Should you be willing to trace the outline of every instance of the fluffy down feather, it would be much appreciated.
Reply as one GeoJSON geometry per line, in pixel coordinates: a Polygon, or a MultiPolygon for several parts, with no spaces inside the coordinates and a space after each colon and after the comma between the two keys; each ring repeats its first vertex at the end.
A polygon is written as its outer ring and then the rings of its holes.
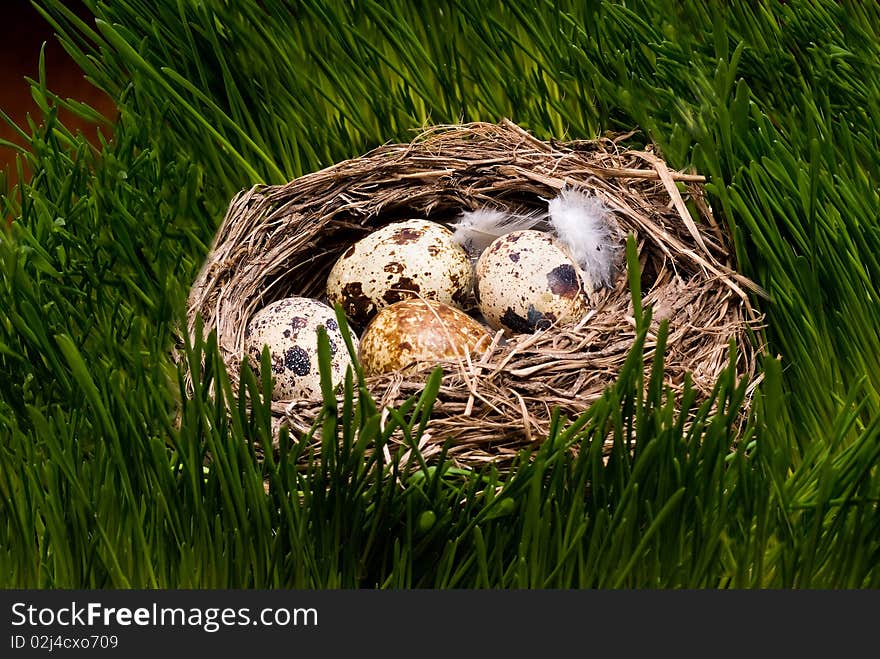
{"type": "Polygon", "coordinates": [[[572,256],[592,281],[594,287],[613,287],[619,270],[622,251],[620,242],[610,221],[610,211],[598,198],[575,188],[567,187],[561,190],[559,194],[548,202],[549,222],[556,235],[569,249],[572,256]]]}
{"type": "Polygon", "coordinates": [[[544,213],[520,214],[515,214],[488,208],[484,208],[471,211],[464,211],[452,227],[454,239],[465,248],[471,258],[476,258],[497,238],[513,231],[528,229],[532,228],[544,217],[544,213]]]}

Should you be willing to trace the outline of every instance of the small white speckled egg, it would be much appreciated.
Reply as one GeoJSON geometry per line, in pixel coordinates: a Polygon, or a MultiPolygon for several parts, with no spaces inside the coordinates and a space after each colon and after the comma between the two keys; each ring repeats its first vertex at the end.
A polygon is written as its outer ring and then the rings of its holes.
{"type": "Polygon", "coordinates": [[[468,354],[488,347],[491,337],[486,327],[459,309],[433,300],[410,299],[398,302],[382,309],[375,315],[361,335],[359,360],[365,374],[370,375],[437,362],[446,359],[464,358],[468,354]]]}
{"type": "Polygon", "coordinates": [[[440,223],[419,219],[411,219],[389,224],[369,234],[349,247],[334,264],[327,281],[327,295],[331,304],[341,304],[349,320],[358,327],[363,327],[378,310],[399,301],[416,297],[436,300],[462,308],[472,293],[473,275],[469,258],[464,248],[454,240],[452,231],[440,223]]]}
{"type": "MultiPolygon", "coordinates": [[[[250,365],[259,375],[261,354],[264,345],[268,345],[272,367],[272,375],[274,379],[273,400],[297,400],[320,401],[322,397],[317,352],[317,328],[323,325],[329,338],[334,386],[342,382],[351,360],[333,309],[329,306],[315,299],[300,297],[288,297],[269,304],[254,314],[246,326],[245,335],[245,349],[250,365]]],[[[349,329],[354,347],[358,347],[358,337],[349,329]]]]}
{"type": "Polygon", "coordinates": [[[504,329],[505,334],[528,333],[547,328],[553,324],[575,322],[584,316],[590,307],[586,291],[593,289],[585,274],[556,239],[551,234],[536,230],[520,230],[503,235],[492,242],[479,257],[475,270],[475,291],[478,307],[488,323],[495,329],[504,329]]]}

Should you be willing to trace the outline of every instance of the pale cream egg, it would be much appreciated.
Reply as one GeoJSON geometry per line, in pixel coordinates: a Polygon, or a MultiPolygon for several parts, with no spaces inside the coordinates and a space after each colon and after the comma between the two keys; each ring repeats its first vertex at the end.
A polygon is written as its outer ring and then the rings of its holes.
{"type": "Polygon", "coordinates": [[[505,234],[494,240],[480,255],[475,268],[475,294],[478,308],[490,326],[496,329],[504,329],[505,334],[529,333],[555,325],[578,321],[590,310],[587,292],[593,289],[586,275],[554,236],[546,232],[535,230],[521,230],[505,234]]]}
{"type": "MultiPolygon", "coordinates": [[[[322,399],[317,351],[317,331],[319,326],[323,326],[327,332],[331,355],[331,366],[334,386],[342,382],[351,360],[333,309],[329,306],[315,299],[302,297],[289,297],[274,302],[264,307],[254,314],[247,324],[245,332],[245,351],[251,366],[259,375],[263,345],[269,346],[272,375],[274,380],[273,399],[288,401],[297,400],[318,401],[322,399]]],[[[359,338],[349,329],[353,344],[356,350],[359,338]]]]}
{"type": "Polygon", "coordinates": [[[328,277],[326,289],[330,304],[341,304],[349,320],[361,329],[378,310],[399,301],[416,297],[432,299],[462,308],[472,294],[473,280],[472,268],[467,252],[454,240],[452,231],[440,223],[419,219],[411,219],[385,225],[351,245],[336,261],[328,277]]]}

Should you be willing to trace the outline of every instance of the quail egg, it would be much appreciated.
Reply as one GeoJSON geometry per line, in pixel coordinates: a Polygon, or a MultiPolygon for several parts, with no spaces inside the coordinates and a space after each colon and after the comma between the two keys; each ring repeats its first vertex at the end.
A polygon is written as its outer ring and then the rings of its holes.
{"type": "Polygon", "coordinates": [[[587,277],[556,238],[547,232],[535,230],[521,230],[506,234],[494,240],[478,259],[475,269],[475,294],[478,307],[489,325],[496,329],[504,329],[505,334],[526,333],[548,328],[554,323],[565,323],[579,320],[588,310],[589,299],[586,292],[592,289],[587,277]]]}
{"type": "MultiPolygon", "coordinates": [[[[288,297],[269,304],[253,315],[245,328],[245,349],[250,365],[259,373],[262,349],[267,344],[270,354],[272,374],[274,380],[272,400],[299,400],[318,401],[322,399],[317,352],[317,328],[322,325],[328,334],[331,356],[331,363],[334,385],[341,383],[351,360],[333,310],[330,306],[314,299],[302,297],[288,297]]],[[[359,345],[356,335],[349,329],[355,349],[359,345]]]]}
{"type": "Polygon", "coordinates": [[[465,358],[466,353],[476,352],[487,347],[491,338],[487,328],[458,308],[433,300],[412,299],[398,302],[383,308],[374,317],[361,335],[359,359],[365,374],[371,375],[447,359],[465,358]]]}
{"type": "Polygon", "coordinates": [[[471,294],[473,283],[472,265],[464,248],[455,241],[451,230],[439,223],[420,219],[411,219],[389,224],[371,233],[349,247],[338,259],[331,270],[327,282],[327,296],[331,304],[340,303],[350,321],[358,327],[363,327],[378,310],[399,301],[416,297],[432,299],[463,308],[471,294]]]}

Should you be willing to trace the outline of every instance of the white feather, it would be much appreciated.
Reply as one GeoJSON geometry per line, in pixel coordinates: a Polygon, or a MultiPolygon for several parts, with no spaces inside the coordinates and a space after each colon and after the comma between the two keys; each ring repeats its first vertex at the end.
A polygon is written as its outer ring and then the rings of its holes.
{"type": "Polygon", "coordinates": [[[534,227],[543,217],[543,213],[521,214],[516,214],[489,208],[483,208],[472,211],[464,211],[452,227],[455,240],[462,245],[472,258],[476,257],[497,238],[510,232],[534,227]]]}
{"type": "Polygon", "coordinates": [[[611,212],[600,199],[575,188],[566,187],[561,190],[559,194],[548,202],[549,222],[556,235],[569,249],[572,256],[592,281],[594,287],[613,287],[619,268],[620,258],[622,253],[621,244],[611,223],[611,212]]]}

